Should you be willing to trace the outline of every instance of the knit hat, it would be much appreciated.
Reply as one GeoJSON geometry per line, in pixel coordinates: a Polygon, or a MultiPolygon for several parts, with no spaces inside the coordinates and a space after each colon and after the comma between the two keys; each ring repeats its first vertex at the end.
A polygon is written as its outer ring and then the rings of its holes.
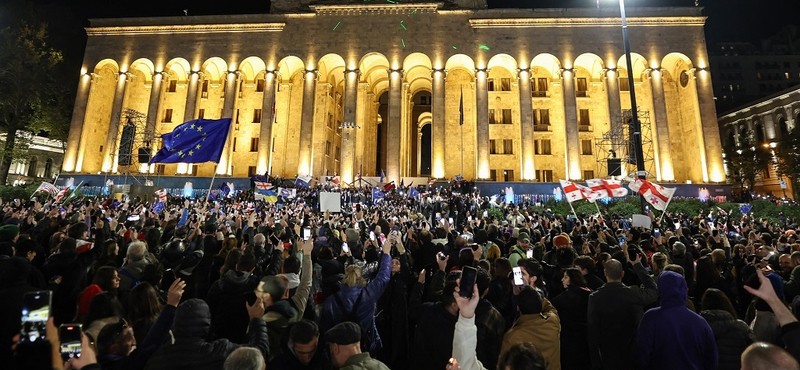
{"type": "Polygon", "coordinates": [[[16,225],[7,224],[7,225],[0,226],[0,241],[11,241],[19,234],[20,230],[18,226],[16,225]]]}
{"type": "Polygon", "coordinates": [[[561,247],[565,247],[569,245],[570,241],[569,237],[563,234],[559,234],[553,238],[553,244],[556,248],[561,247]]]}
{"type": "Polygon", "coordinates": [[[525,241],[530,242],[530,237],[528,233],[522,232],[523,233],[519,233],[518,240],[519,241],[525,241]]]}
{"type": "Polygon", "coordinates": [[[353,322],[346,321],[338,324],[326,332],[324,336],[325,342],[341,345],[347,345],[360,342],[361,338],[361,328],[353,322]]]}

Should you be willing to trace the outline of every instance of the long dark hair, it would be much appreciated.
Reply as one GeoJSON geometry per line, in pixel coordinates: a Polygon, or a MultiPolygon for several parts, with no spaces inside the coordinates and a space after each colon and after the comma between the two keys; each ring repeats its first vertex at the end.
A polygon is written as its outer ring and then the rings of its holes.
{"type": "Polygon", "coordinates": [[[568,268],[564,269],[564,273],[569,277],[570,281],[570,287],[574,286],[582,288],[589,286],[586,280],[578,268],[572,267],[568,268]]]}
{"type": "Polygon", "coordinates": [[[157,293],[151,284],[147,282],[143,282],[131,289],[128,299],[128,318],[131,323],[135,323],[141,319],[156,319],[163,307],[159,300],[157,293]]]}
{"type": "Polygon", "coordinates": [[[111,317],[123,317],[123,309],[121,304],[115,295],[109,292],[102,292],[97,294],[92,298],[87,315],[86,316],[83,323],[84,327],[87,328],[95,321],[111,317]]]}
{"type": "Polygon", "coordinates": [[[92,283],[97,285],[105,292],[113,292],[117,290],[114,287],[114,281],[117,277],[117,273],[115,267],[106,266],[98,268],[94,276],[92,283]]]}
{"type": "Polygon", "coordinates": [[[736,320],[737,314],[729,298],[721,290],[714,288],[708,288],[702,296],[701,305],[701,311],[710,310],[721,310],[729,312],[736,320]]]}

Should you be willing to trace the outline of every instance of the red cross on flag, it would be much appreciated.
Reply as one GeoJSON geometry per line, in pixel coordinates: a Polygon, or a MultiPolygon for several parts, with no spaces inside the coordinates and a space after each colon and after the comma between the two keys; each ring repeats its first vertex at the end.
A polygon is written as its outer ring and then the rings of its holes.
{"type": "Polygon", "coordinates": [[[255,186],[257,189],[264,190],[268,190],[272,188],[273,187],[271,183],[256,181],[254,181],[255,186]]]}
{"type": "Polygon", "coordinates": [[[570,181],[560,180],[561,185],[566,197],[567,201],[570,203],[580,199],[586,199],[590,201],[594,201],[598,198],[591,189],[587,187],[570,181]]]}
{"type": "Polygon", "coordinates": [[[666,188],[657,184],[652,183],[646,180],[636,178],[627,185],[632,190],[637,192],[643,196],[645,200],[658,210],[664,211],[667,205],[673,196],[677,188],[666,188]]]}
{"type": "Polygon", "coordinates": [[[155,193],[158,197],[160,202],[166,202],[167,197],[167,193],[166,191],[162,189],[155,192],[155,193]]]}
{"type": "Polygon", "coordinates": [[[606,197],[623,197],[628,194],[628,190],[622,186],[620,181],[616,180],[594,179],[587,179],[586,182],[587,186],[590,187],[593,192],[599,193],[601,198],[606,197]]]}

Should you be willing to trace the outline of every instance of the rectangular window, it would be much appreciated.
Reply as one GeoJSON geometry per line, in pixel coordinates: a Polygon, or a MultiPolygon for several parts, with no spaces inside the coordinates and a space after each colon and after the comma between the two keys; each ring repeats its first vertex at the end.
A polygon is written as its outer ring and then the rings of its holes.
{"type": "Polygon", "coordinates": [[[337,160],[337,161],[341,158],[340,153],[340,147],[337,146],[335,149],[335,160],[337,160]]]}
{"type": "Polygon", "coordinates": [[[546,78],[537,78],[537,91],[546,92],[548,91],[548,79],[546,78]]]}
{"type": "Polygon", "coordinates": [[[489,124],[496,124],[497,122],[496,123],[495,109],[489,109],[488,117],[489,119],[489,124]]]}
{"type": "Polygon", "coordinates": [[[237,138],[235,137],[233,138],[233,142],[232,151],[235,152],[236,152],[237,138]]]}
{"type": "Polygon", "coordinates": [[[256,166],[248,166],[248,177],[251,177],[256,175],[256,166]]]}
{"type": "Polygon", "coordinates": [[[496,181],[496,170],[490,170],[490,180],[492,181],[496,181]]]}
{"type": "Polygon", "coordinates": [[[250,139],[252,140],[251,141],[250,152],[257,152],[258,150],[259,142],[259,138],[255,137],[250,139]]]}
{"type": "Polygon", "coordinates": [[[586,179],[591,179],[595,178],[594,175],[594,171],[592,170],[584,170],[583,173],[583,178],[586,179]]]}
{"type": "Polygon", "coordinates": [[[503,173],[503,181],[513,181],[514,179],[514,171],[512,170],[504,170],[503,173]]]}
{"type": "Polygon", "coordinates": [[[545,78],[532,78],[531,83],[531,89],[532,97],[546,97],[547,90],[548,86],[547,79],[545,78]]]}
{"type": "Polygon", "coordinates": [[[587,95],[588,88],[587,79],[583,77],[578,77],[577,80],[576,97],[586,97],[587,95]]]}
{"type": "Polygon", "coordinates": [[[509,139],[504,139],[503,142],[503,154],[513,154],[513,140],[509,139]]]}
{"type": "Polygon", "coordinates": [[[264,79],[260,79],[256,81],[256,92],[264,92],[265,85],[265,81],[264,79]]]}
{"type": "Polygon", "coordinates": [[[199,109],[198,112],[198,119],[204,119],[205,109],[199,109]]]}
{"type": "Polygon", "coordinates": [[[253,118],[253,123],[260,123],[262,119],[262,109],[254,109],[253,118]]]}
{"type": "Polygon", "coordinates": [[[326,141],[325,154],[326,156],[330,156],[331,152],[332,144],[330,141],[326,141]]]}
{"type": "Polygon", "coordinates": [[[156,174],[159,175],[164,175],[165,171],[165,165],[163,164],[158,164],[156,167],[156,174]]]}
{"type": "Polygon", "coordinates": [[[209,80],[204,80],[202,85],[201,94],[201,98],[206,99],[208,98],[209,84],[209,80]]]}
{"type": "Polygon", "coordinates": [[[500,90],[498,91],[511,91],[511,79],[509,78],[501,78],[500,81],[500,90]]]}
{"type": "Polygon", "coordinates": [[[189,168],[189,173],[193,176],[197,176],[199,167],[198,165],[188,164],[189,168]]]}
{"type": "Polygon", "coordinates": [[[536,177],[539,181],[540,182],[553,182],[553,171],[551,170],[536,170],[536,177]]]}
{"type": "Polygon", "coordinates": [[[238,124],[240,123],[239,116],[240,111],[238,108],[235,112],[235,123],[238,124]]]}
{"type": "Polygon", "coordinates": [[[619,79],[618,77],[619,85],[619,90],[622,91],[630,91],[630,87],[628,78],[626,77],[620,77],[619,79]]]}
{"type": "Polygon", "coordinates": [[[767,166],[762,170],[761,175],[762,179],[769,179],[770,177],[770,166],[768,163],[767,166]]]}
{"type": "Polygon", "coordinates": [[[488,79],[487,82],[487,90],[490,91],[496,91],[495,88],[495,83],[494,79],[488,79]]]}
{"type": "Polygon", "coordinates": [[[535,145],[535,154],[538,155],[551,155],[551,141],[548,139],[543,139],[541,140],[536,140],[534,141],[535,145]]]}
{"type": "Polygon", "coordinates": [[[167,92],[172,93],[176,92],[177,88],[177,80],[170,80],[168,84],[167,91],[167,92]]]}
{"type": "Polygon", "coordinates": [[[166,108],[164,114],[162,121],[162,123],[171,123],[172,121],[172,117],[173,109],[169,108],[166,108]]]}
{"type": "Polygon", "coordinates": [[[581,147],[582,155],[592,155],[592,141],[590,140],[581,140],[581,147]]]}
{"type": "Polygon", "coordinates": [[[497,154],[496,140],[492,139],[491,139],[489,143],[490,154],[497,154]]]}
{"type": "Polygon", "coordinates": [[[590,122],[590,114],[589,109],[580,109],[579,112],[579,131],[584,132],[586,132],[591,131],[590,122]]]}
{"type": "Polygon", "coordinates": [[[502,112],[502,123],[505,124],[509,124],[509,125],[513,123],[512,120],[512,110],[510,109],[503,109],[502,112]]]}

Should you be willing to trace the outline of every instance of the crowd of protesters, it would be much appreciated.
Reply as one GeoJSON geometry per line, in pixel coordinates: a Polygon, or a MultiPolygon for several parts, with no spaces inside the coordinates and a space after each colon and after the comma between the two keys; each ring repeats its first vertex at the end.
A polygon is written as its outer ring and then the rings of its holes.
{"type": "Polygon", "coordinates": [[[750,217],[731,219],[722,214],[667,214],[661,220],[651,213],[652,228],[635,227],[622,215],[562,215],[527,204],[508,204],[479,194],[466,184],[410,196],[396,188],[375,204],[369,188],[341,190],[342,213],[320,212],[318,199],[323,187],[299,188],[294,198],[271,203],[255,200],[251,190],[212,202],[170,196],[162,212],[152,213],[152,199],[83,199],[66,205],[48,200],[1,200],[0,253],[0,339],[0,365],[14,369],[315,369],[525,370],[530,369],[798,369],[800,326],[793,313],[800,309],[800,248],[794,219],[778,225],[750,217]],[[19,338],[23,294],[43,290],[53,291],[46,340],[51,346],[31,346],[19,338]],[[83,324],[82,357],[62,362],[57,327],[66,323],[83,324]],[[478,269],[472,297],[461,297],[460,276],[464,266],[478,269]]]}

